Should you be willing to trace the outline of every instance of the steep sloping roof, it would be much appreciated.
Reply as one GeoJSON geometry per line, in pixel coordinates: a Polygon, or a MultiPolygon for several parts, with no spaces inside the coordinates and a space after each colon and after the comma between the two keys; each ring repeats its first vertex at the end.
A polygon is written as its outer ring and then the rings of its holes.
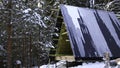
{"type": "Polygon", "coordinates": [[[107,52],[110,54],[110,57],[120,57],[120,53],[119,55],[120,49],[120,24],[118,20],[114,14],[115,13],[111,12],[100,10],[91,9],[78,7],[66,5],[61,5],[61,8],[62,14],[64,18],[65,24],[68,32],[72,50],[75,57],[103,57],[103,55],[106,51],[107,52]]]}

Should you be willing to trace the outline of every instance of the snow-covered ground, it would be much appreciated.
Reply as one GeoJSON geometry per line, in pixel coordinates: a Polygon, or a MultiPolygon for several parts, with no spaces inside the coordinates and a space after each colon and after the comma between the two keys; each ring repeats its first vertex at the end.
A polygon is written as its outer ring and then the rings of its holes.
{"type": "MultiPolygon", "coordinates": [[[[97,62],[95,63],[84,63],[81,65],[74,67],[69,67],[72,68],[106,68],[104,66],[106,65],[102,62],[97,62]]],[[[118,66],[117,66],[113,68],[118,68],[118,66]]],[[[111,68],[113,67],[108,67],[111,68]]]]}
{"type": "MultiPolygon", "coordinates": [[[[106,68],[103,66],[105,66],[104,62],[97,62],[93,63],[89,62],[91,63],[84,63],[81,65],[80,65],[73,67],[68,67],[71,68],[106,68]]],[[[65,63],[66,65],[66,62],[62,60],[62,61],[57,62],[59,63],[53,64],[43,65],[39,68],[66,68],[65,63]]],[[[117,66],[115,67],[108,67],[111,68],[120,68],[117,66]]]]}

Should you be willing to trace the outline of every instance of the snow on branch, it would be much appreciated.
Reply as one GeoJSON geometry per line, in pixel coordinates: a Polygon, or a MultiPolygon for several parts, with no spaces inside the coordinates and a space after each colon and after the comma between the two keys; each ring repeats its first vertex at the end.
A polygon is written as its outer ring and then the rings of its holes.
{"type": "Polygon", "coordinates": [[[21,17],[27,22],[33,23],[37,24],[42,27],[47,28],[47,27],[44,23],[40,14],[39,14],[30,8],[28,8],[22,11],[23,16],[21,17]]]}

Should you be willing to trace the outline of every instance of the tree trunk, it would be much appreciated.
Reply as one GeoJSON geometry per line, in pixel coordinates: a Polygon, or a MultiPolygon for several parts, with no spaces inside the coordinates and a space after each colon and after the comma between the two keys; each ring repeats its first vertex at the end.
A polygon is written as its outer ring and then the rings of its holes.
{"type": "Polygon", "coordinates": [[[11,52],[12,41],[11,37],[12,33],[11,29],[12,31],[11,18],[11,12],[12,4],[12,0],[9,0],[9,2],[7,6],[9,12],[8,16],[10,16],[8,19],[7,24],[8,22],[7,27],[8,37],[7,46],[8,56],[7,60],[8,58],[8,68],[12,68],[11,55],[12,55],[11,52]]]}
{"type": "Polygon", "coordinates": [[[11,24],[8,24],[7,28],[8,34],[8,39],[7,46],[8,56],[7,60],[8,58],[8,68],[12,68],[12,65],[11,62],[12,64],[11,59],[12,58],[11,55],[12,55],[11,52],[12,41],[11,36],[12,32],[11,31],[12,27],[11,29],[11,24]]]}

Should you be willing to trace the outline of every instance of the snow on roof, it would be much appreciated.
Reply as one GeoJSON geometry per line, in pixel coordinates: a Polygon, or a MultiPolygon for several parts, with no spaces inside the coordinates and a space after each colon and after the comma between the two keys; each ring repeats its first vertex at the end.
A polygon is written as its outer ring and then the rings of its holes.
{"type": "Polygon", "coordinates": [[[61,5],[61,9],[62,13],[65,23],[68,33],[70,39],[71,47],[73,51],[73,53],[76,58],[85,57],[103,57],[103,55],[105,52],[109,52],[111,58],[112,57],[120,57],[120,53],[119,55],[120,49],[120,35],[119,37],[120,29],[120,25],[118,20],[113,12],[108,12],[108,11],[92,9],[79,7],[67,5],[61,5]]]}

